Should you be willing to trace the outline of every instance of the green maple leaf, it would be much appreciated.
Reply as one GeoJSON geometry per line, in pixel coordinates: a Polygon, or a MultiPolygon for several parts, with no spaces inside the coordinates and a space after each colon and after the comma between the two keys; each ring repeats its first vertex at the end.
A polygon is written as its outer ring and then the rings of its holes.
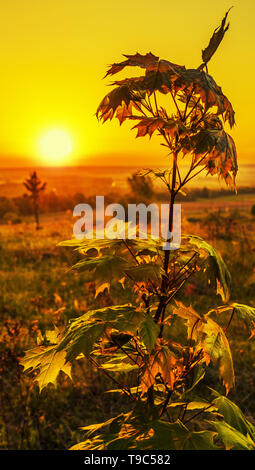
{"type": "Polygon", "coordinates": [[[38,371],[38,375],[35,377],[41,391],[45,387],[50,383],[56,385],[56,380],[59,373],[61,371],[68,375],[71,379],[71,364],[66,361],[66,351],[57,351],[56,346],[51,346],[47,347],[43,346],[38,347],[27,351],[24,358],[19,362],[24,366],[24,370],[38,371]]]}

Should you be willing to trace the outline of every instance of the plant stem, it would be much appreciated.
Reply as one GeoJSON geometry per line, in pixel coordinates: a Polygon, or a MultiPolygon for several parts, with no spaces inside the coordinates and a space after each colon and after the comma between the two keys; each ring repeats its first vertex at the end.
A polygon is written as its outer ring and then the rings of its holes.
{"type": "Polygon", "coordinates": [[[125,239],[122,239],[122,241],[130,253],[131,255],[134,259],[137,265],[138,264],[139,266],[139,263],[136,257],[136,256],[131,249],[125,239]]]}
{"type": "Polygon", "coordinates": [[[185,118],[186,121],[188,118],[195,109],[197,106],[200,100],[200,96],[195,103],[195,104],[185,118]]]}
{"type": "MultiPolygon", "coordinates": [[[[169,212],[169,218],[168,223],[169,235],[167,239],[167,243],[170,243],[172,237],[173,223],[173,218],[174,202],[176,194],[175,189],[176,182],[177,164],[177,155],[175,152],[173,155],[173,171],[172,175],[171,194],[169,212]]],[[[164,269],[167,274],[170,255],[170,249],[167,249],[165,253],[164,264],[164,269]]],[[[164,284],[164,288],[165,288],[167,279],[164,276],[163,280],[164,284]]]]}
{"type": "Polygon", "coordinates": [[[183,121],[183,118],[180,110],[178,106],[177,102],[173,93],[172,90],[170,90],[171,96],[175,105],[177,111],[179,116],[180,120],[183,121]]]}
{"type": "Polygon", "coordinates": [[[134,399],[129,391],[124,387],[114,378],[103,368],[96,362],[96,360],[91,357],[89,357],[90,362],[99,370],[100,370],[112,381],[122,390],[124,394],[128,396],[130,400],[134,401],[134,399]]]}
{"type": "Polygon", "coordinates": [[[228,323],[224,329],[224,332],[225,334],[228,329],[231,323],[235,312],[235,308],[233,308],[230,318],[228,322],[228,323]]]}
{"type": "MultiPolygon", "coordinates": [[[[211,403],[209,405],[193,415],[194,416],[189,417],[185,422],[184,420],[184,424],[188,423],[190,421],[199,415],[213,406],[211,403]]],[[[185,413],[182,418],[182,421],[183,419],[185,415],[185,413]]]]}
{"type": "Polygon", "coordinates": [[[150,407],[153,407],[154,405],[154,388],[152,385],[149,389],[148,387],[147,396],[147,402],[150,407]]]}
{"type": "Polygon", "coordinates": [[[156,111],[156,115],[158,116],[159,115],[158,110],[158,106],[156,96],[155,90],[153,94],[154,96],[154,100],[156,111]]]}
{"type": "MultiPolygon", "coordinates": [[[[177,165],[177,155],[175,152],[173,155],[173,166],[172,179],[170,191],[171,195],[170,200],[168,223],[169,236],[167,238],[167,243],[170,243],[172,236],[173,224],[173,220],[174,202],[176,194],[175,187],[176,183],[177,165]]],[[[165,296],[167,287],[168,279],[167,274],[170,256],[170,250],[169,248],[165,251],[163,267],[165,273],[162,278],[161,286],[161,290],[162,294],[155,317],[155,320],[157,323],[164,309],[165,301],[166,301],[165,296]]]]}
{"type": "Polygon", "coordinates": [[[172,395],[173,391],[174,390],[169,390],[169,391],[164,404],[162,409],[160,413],[160,418],[163,415],[167,408],[167,406],[172,395]]]}

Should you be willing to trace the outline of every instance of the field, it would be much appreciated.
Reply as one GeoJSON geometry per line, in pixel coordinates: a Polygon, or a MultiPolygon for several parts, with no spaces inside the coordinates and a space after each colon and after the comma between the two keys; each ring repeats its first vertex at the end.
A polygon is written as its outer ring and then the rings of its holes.
{"type": "Polygon", "coordinates": [[[1,416],[0,449],[64,449],[76,442],[79,433],[78,428],[88,421],[101,418],[114,404],[103,393],[103,377],[95,377],[83,364],[75,371],[76,383],[74,388],[69,379],[62,378],[61,391],[51,388],[39,395],[38,387],[33,385],[30,378],[24,374],[18,362],[25,349],[35,345],[38,331],[44,331],[55,325],[64,325],[70,317],[74,317],[83,313],[86,308],[95,302],[89,288],[90,284],[82,277],[68,273],[67,269],[73,263],[73,256],[70,250],[57,248],[56,243],[70,236],[71,220],[64,213],[44,221],[44,227],[39,233],[35,232],[33,223],[1,226],[1,268],[0,273],[1,295],[1,332],[0,355],[1,383],[0,388],[1,416]]]}
{"type": "MultiPolygon", "coordinates": [[[[103,421],[126,407],[125,399],[104,391],[112,387],[110,381],[81,360],[73,368],[73,381],[61,374],[58,387],[49,386],[40,393],[30,376],[22,371],[18,360],[24,355],[24,351],[36,345],[41,333],[55,325],[62,328],[69,320],[84,313],[88,307],[110,305],[115,301],[129,302],[123,295],[121,286],[116,286],[111,294],[101,294],[95,300],[93,284],[85,274],[78,274],[68,269],[79,258],[71,249],[57,246],[58,242],[71,238],[73,222],[71,211],[58,213],[44,214],[41,218],[42,229],[36,232],[32,216],[26,216],[21,223],[2,223],[0,227],[0,320],[1,324],[0,343],[0,449],[65,449],[81,440],[83,433],[79,428],[91,423],[103,421]]],[[[183,215],[182,232],[202,235],[220,251],[232,275],[232,300],[255,307],[255,217],[251,215],[251,207],[254,202],[254,195],[200,200],[183,204],[183,215]]],[[[241,408],[251,421],[255,423],[254,379],[255,349],[254,340],[248,340],[244,325],[234,321],[230,325],[231,341],[236,377],[236,387],[229,395],[241,408]]],[[[190,302],[199,312],[212,307],[219,298],[211,299],[208,287],[199,285],[195,277],[181,294],[187,306],[190,302]]],[[[223,391],[217,380],[217,371],[209,368],[207,383],[223,391]]]]}

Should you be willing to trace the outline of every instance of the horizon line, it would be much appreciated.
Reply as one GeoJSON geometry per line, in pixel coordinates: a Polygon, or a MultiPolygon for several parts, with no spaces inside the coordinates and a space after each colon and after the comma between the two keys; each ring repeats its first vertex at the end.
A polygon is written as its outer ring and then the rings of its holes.
{"type": "MultiPolygon", "coordinates": [[[[40,168],[41,169],[51,169],[84,168],[95,168],[93,167],[100,168],[108,167],[111,168],[146,168],[144,169],[151,168],[157,168],[166,167],[166,165],[143,165],[131,164],[123,165],[111,164],[113,165],[107,164],[104,165],[100,164],[93,164],[81,165],[77,164],[79,165],[55,165],[57,166],[49,165],[36,165],[14,166],[0,166],[0,171],[3,170],[24,170],[33,168],[34,169],[40,168]]],[[[255,163],[251,162],[239,162],[239,167],[242,166],[246,166],[255,165],[255,163]]]]}

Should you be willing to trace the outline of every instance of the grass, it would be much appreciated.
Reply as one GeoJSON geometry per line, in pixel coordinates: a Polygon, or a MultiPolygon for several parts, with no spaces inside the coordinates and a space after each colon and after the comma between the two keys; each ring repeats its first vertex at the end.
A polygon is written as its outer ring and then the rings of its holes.
{"type": "MultiPolygon", "coordinates": [[[[74,369],[74,382],[65,376],[60,376],[58,388],[49,387],[40,394],[37,386],[32,381],[29,375],[23,373],[19,361],[25,350],[35,346],[38,332],[56,325],[65,325],[69,319],[82,314],[87,309],[99,304],[102,306],[112,302],[111,296],[102,296],[96,301],[94,297],[93,286],[86,275],[68,271],[70,266],[79,258],[71,249],[57,246],[59,241],[71,238],[73,221],[70,213],[46,215],[42,218],[42,230],[36,231],[30,217],[23,224],[11,225],[1,225],[0,244],[0,391],[0,449],[67,449],[81,439],[82,433],[79,428],[91,423],[105,420],[125,407],[125,398],[103,393],[106,388],[112,388],[105,377],[79,360],[74,369]]],[[[198,211],[200,222],[192,223],[184,221],[183,232],[196,233],[203,236],[221,252],[233,277],[232,300],[255,306],[255,263],[254,236],[255,220],[244,210],[242,224],[246,228],[244,233],[238,226],[228,239],[220,238],[208,239],[212,233],[207,225],[203,224],[204,210],[198,211]]],[[[248,340],[244,326],[233,321],[229,329],[236,373],[236,388],[229,395],[251,419],[255,419],[255,398],[253,394],[255,355],[255,342],[248,340]]],[[[207,310],[220,299],[212,298],[210,290],[194,279],[189,287],[183,293],[186,304],[190,302],[199,310],[207,310]]],[[[112,295],[115,300],[128,301],[122,298],[121,286],[116,286],[112,295]]],[[[217,382],[217,372],[212,369],[208,377],[208,383],[214,386],[217,382]]],[[[226,323],[228,319],[223,317],[222,321],[226,323]]]]}

